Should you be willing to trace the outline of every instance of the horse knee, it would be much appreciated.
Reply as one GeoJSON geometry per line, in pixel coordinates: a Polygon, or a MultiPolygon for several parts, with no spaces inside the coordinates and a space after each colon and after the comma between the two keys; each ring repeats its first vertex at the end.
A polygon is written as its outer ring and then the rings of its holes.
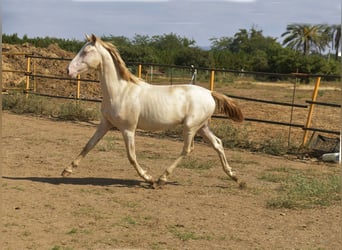
{"type": "Polygon", "coordinates": [[[213,146],[215,150],[220,151],[223,149],[223,144],[221,140],[222,139],[220,139],[216,137],[213,143],[213,146]]]}
{"type": "Polygon", "coordinates": [[[215,139],[217,144],[219,144],[222,148],[223,146],[222,140],[217,137],[215,139]]]}

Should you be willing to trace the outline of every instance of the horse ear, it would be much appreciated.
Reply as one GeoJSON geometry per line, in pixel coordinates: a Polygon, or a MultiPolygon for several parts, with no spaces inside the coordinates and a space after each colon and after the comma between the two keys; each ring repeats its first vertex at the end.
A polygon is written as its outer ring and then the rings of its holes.
{"type": "Polygon", "coordinates": [[[97,37],[93,34],[92,33],[91,40],[91,41],[95,43],[97,39],[97,37]]]}
{"type": "Polygon", "coordinates": [[[92,41],[91,40],[91,37],[87,34],[85,34],[85,37],[88,42],[92,41]]]}

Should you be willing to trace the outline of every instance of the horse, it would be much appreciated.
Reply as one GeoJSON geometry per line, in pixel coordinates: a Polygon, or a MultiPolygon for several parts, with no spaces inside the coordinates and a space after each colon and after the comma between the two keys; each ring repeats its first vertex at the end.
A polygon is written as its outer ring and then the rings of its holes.
{"type": "Polygon", "coordinates": [[[194,136],[198,134],[214,148],[218,154],[224,171],[234,181],[238,182],[238,178],[228,163],[221,140],[209,129],[209,120],[216,109],[225,114],[228,118],[241,123],[244,118],[241,110],[233,100],[223,94],[195,85],[188,84],[178,85],[152,85],[133,75],[127,68],[116,47],[112,43],[104,42],[93,34],[90,36],[86,35],[86,43],[68,65],[67,70],[69,77],[74,78],[79,74],[92,69],[98,69],[103,99],[101,105],[101,121],[93,135],[78,156],[72,161],[71,166],[65,168],[61,175],[65,177],[70,175],[80,162],[111,128],[116,128],[120,130],[123,137],[129,162],[133,165],[139,176],[154,187],[158,187],[167,183],[169,177],[182,159],[194,150],[194,136]],[[137,129],[153,131],[168,129],[180,124],[183,126],[183,148],[177,159],[169,166],[165,170],[159,178],[155,179],[144,170],[138,163],[135,151],[135,134],[137,129]]]}

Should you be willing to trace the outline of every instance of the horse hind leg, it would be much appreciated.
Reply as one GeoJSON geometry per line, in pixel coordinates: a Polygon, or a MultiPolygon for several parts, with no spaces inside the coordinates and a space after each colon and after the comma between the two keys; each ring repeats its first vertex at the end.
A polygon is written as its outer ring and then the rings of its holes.
{"type": "Polygon", "coordinates": [[[222,143],[222,142],[219,138],[214,135],[212,131],[210,131],[209,127],[206,125],[204,125],[198,132],[205,140],[209,142],[218,154],[224,171],[227,175],[235,181],[236,181],[237,183],[238,179],[232,169],[229,165],[225,155],[224,149],[222,143]]]}
{"type": "Polygon", "coordinates": [[[177,159],[169,166],[159,178],[157,182],[157,185],[162,185],[167,183],[167,179],[172,173],[182,159],[194,150],[194,137],[197,131],[197,129],[193,128],[187,129],[189,128],[185,128],[183,132],[184,142],[183,149],[181,153],[177,159]]]}

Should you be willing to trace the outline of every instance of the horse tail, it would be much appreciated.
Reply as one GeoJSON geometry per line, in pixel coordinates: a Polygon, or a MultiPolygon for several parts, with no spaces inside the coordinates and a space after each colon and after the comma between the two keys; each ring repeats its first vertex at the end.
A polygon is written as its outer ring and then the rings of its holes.
{"type": "Polygon", "coordinates": [[[222,113],[228,116],[228,119],[230,119],[234,121],[241,122],[244,120],[244,117],[241,110],[235,102],[230,98],[223,94],[219,93],[215,91],[212,91],[211,93],[216,102],[218,112],[222,113]]]}

